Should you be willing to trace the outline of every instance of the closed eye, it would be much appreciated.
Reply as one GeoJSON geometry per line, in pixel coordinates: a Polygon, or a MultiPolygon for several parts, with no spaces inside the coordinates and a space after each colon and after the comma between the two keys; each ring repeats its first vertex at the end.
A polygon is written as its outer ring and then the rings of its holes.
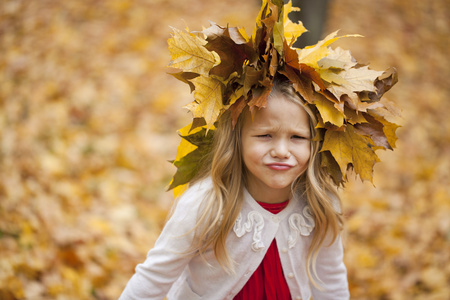
{"type": "Polygon", "coordinates": [[[272,136],[269,134],[264,134],[262,135],[256,135],[256,137],[261,138],[269,138],[272,136]]]}
{"type": "Polygon", "coordinates": [[[310,139],[308,138],[303,136],[295,135],[291,137],[294,139],[310,139]]]}

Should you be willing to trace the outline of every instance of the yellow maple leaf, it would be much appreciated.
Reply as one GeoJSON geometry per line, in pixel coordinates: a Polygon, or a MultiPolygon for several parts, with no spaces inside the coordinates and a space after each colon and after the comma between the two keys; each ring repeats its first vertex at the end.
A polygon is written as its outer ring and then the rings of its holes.
{"type": "Polygon", "coordinates": [[[345,37],[360,37],[360,35],[347,35],[336,37],[338,31],[335,31],[320,41],[315,45],[306,47],[298,50],[299,62],[310,66],[316,69],[320,68],[318,64],[319,61],[330,54],[330,50],[328,46],[339,39],[345,37]]]}
{"type": "Polygon", "coordinates": [[[204,46],[207,42],[193,34],[173,28],[174,33],[171,38],[168,39],[169,49],[172,59],[168,66],[171,66],[180,69],[186,72],[192,72],[204,75],[208,75],[210,70],[216,65],[220,64],[220,57],[216,52],[207,50],[204,46]]]}
{"type": "Polygon", "coordinates": [[[195,87],[194,95],[196,100],[190,104],[186,106],[193,114],[194,118],[204,118],[207,125],[207,129],[211,128],[217,119],[219,115],[224,108],[222,97],[224,85],[221,81],[212,77],[207,77],[202,75],[191,80],[195,87]]]}
{"type": "Polygon", "coordinates": [[[321,151],[330,151],[341,169],[342,174],[345,174],[349,163],[353,166],[355,173],[359,175],[362,180],[368,180],[372,182],[373,174],[373,165],[380,160],[371,147],[371,142],[370,138],[357,134],[353,126],[348,123],[345,131],[333,131],[329,130],[325,133],[324,142],[321,151]]]}
{"type": "Polygon", "coordinates": [[[269,12],[268,9],[268,0],[262,0],[261,8],[256,19],[256,26],[254,27],[253,32],[251,37],[253,44],[255,41],[256,35],[258,28],[262,26],[262,20],[265,19],[269,12]]]}
{"type": "Polygon", "coordinates": [[[353,109],[361,111],[366,111],[372,104],[362,103],[357,93],[362,91],[375,92],[376,90],[374,83],[377,78],[384,73],[381,71],[370,70],[367,65],[365,67],[344,69],[338,72],[335,72],[328,69],[326,70],[319,70],[319,73],[322,79],[329,82],[333,82],[336,84],[330,84],[327,88],[339,101],[343,95],[347,95],[350,98],[346,98],[353,109]]]}
{"type": "Polygon", "coordinates": [[[339,127],[343,126],[344,122],[344,116],[342,112],[340,111],[335,107],[333,102],[327,99],[323,95],[319,94],[316,94],[315,97],[313,104],[315,104],[322,118],[323,122],[328,122],[339,127]]]}
{"type": "Polygon", "coordinates": [[[329,54],[325,57],[318,61],[318,65],[319,65],[321,69],[347,69],[353,67],[357,64],[356,60],[351,55],[350,51],[338,47],[334,49],[329,48],[329,54]]]}
{"type": "Polygon", "coordinates": [[[383,74],[383,71],[377,71],[369,69],[368,66],[357,68],[353,68],[345,69],[336,74],[336,75],[342,79],[341,83],[338,83],[346,89],[356,92],[357,91],[366,91],[375,92],[376,90],[375,85],[374,87],[374,82],[377,78],[383,74]]]}
{"type": "MultiPolygon", "coordinates": [[[[262,19],[264,19],[269,13],[269,12],[266,6],[268,5],[268,0],[262,0],[262,3],[261,8],[256,19],[256,25],[260,27],[262,26],[262,19]]],[[[256,27],[255,30],[256,32],[256,27]]]]}
{"type": "Polygon", "coordinates": [[[285,23],[288,19],[288,14],[293,11],[300,11],[300,8],[298,7],[293,7],[292,5],[292,1],[288,0],[290,1],[284,5],[283,18],[283,19],[285,23]]]}
{"type": "MultiPolygon", "coordinates": [[[[197,149],[197,146],[192,144],[186,140],[182,138],[178,147],[177,148],[177,154],[175,160],[175,161],[179,161],[180,159],[196,149],[197,149]]],[[[195,129],[191,130],[192,126],[192,121],[191,123],[178,130],[179,134],[182,136],[186,136],[190,134],[195,133],[201,130],[201,127],[193,128],[195,129]]]]}
{"type": "Polygon", "coordinates": [[[346,121],[353,125],[354,125],[358,123],[367,123],[367,121],[364,117],[362,113],[358,113],[358,112],[352,109],[350,109],[346,106],[345,105],[344,109],[346,121]]]}
{"type": "Polygon", "coordinates": [[[297,39],[300,36],[308,30],[303,26],[302,22],[297,23],[293,23],[288,17],[288,14],[293,11],[300,11],[300,8],[296,7],[292,7],[292,3],[290,0],[288,3],[284,5],[283,13],[284,13],[283,19],[284,27],[284,36],[289,46],[291,46],[297,39]]]}
{"type": "Polygon", "coordinates": [[[322,79],[327,82],[330,83],[334,83],[338,85],[341,85],[347,83],[347,81],[343,78],[337,74],[338,73],[334,71],[329,69],[319,69],[318,72],[321,78],[322,79]]]}
{"type": "Polygon", "coordinates": [[[398,138],[397,137],[395,133],[396,129],[397,129],[402,126],[395,123],[390,122],[385,119],[385,118],[377,116],[374,116],[375,119],[383,124],[383,131],[386,137],[387,141],[392,148],[395,148],[395,144],[398,138]]]}

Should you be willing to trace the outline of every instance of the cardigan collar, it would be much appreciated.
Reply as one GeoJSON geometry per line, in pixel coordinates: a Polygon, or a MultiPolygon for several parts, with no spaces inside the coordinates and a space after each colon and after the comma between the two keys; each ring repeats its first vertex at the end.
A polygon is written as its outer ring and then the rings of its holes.
{"type": "Polygon", "coordinates": [[[253,251],[257,252],[263,250],[265,246],[262,240],[262,232],[264,227],[265,219],[270,219],[278,223],[282,220],[287,219],[287,223],[289,228],[288,244],[289,248],[293,248],[297,242],[300,236],[309,236],[315,227],[315,223],[309,206],[305,204],[302,209],[300,206],[302,202],[303,197],[295,197],[290,201],[286,208],[277,214],[274,214],[260,206],[245,188],[244,191],[244,202],[248,204],[251,210],[244,216],[240,213],[234,225],[233,230],[237,237],[241,237],[248,233],[253,231],[252,237],[253,241],[251,247],[253,251]],[[298,209],[294,211],[294,210],[298,205],[298,209]]]}

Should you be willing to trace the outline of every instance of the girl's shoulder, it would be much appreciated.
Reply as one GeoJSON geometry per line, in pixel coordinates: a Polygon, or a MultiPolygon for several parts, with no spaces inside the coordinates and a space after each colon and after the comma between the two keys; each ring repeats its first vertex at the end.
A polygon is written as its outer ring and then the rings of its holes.
{"type": "Polygon", "coordinates": [[[184,207],[192,209],[194,207],[198,208],[199,205],[204,202],[207,197],[208,193],[212,190],[212,182],[211,178],[207,177],[207,178],[200,180],[189,186],[185,192],[181,195],[179,197],[176,202],[176,207],[184,207]]]}
{"type": "Polygon", "coordinates": [[[182,194],[176,198],[172,206],[169,214],[168,223],[183,224],[183,227],[190,228],[194,226],[197,220],[202,205],[208,197],[210,191],[212,187],[212,183],[210,179],[204,179],[194,183],[182,194]]]}
{"type": "Polygon", "coordinates": [[[198,181],[197,181],[188,187],[186,191],[180,196],[183,197],[188,197],[194,194],[203,193],[208,191],[212,189],[212,179],[209,177],[207,177],[198,181]]]}

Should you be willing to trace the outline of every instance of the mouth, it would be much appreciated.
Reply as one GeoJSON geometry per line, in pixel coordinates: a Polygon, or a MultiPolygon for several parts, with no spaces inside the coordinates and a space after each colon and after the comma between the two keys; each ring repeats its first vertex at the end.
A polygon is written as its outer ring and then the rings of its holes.
{"type": "Polygon", "coordinates": [[[292,168],[293,166],[289,164],[281,163],[270,163],[272,164],[267,164],[267,167],[273,170],[275,170],[279,171],[288,170],[292,168]]]}

